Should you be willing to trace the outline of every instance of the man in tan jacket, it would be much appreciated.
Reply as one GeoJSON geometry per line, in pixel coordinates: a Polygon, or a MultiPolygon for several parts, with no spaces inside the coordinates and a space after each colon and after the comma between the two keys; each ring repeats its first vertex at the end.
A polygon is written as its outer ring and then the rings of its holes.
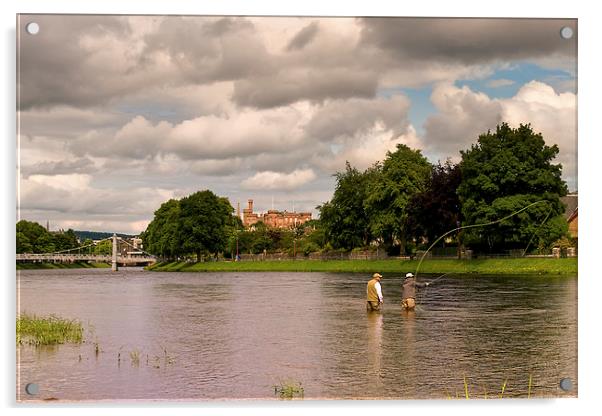
{"type": "Polygon", "coordinates": [[[383,298],[381,286],[380,282],[383,276],[378,273],[375,273],[370,280],[367,285],[367,311],[380,311],[381,307],[383,303],[383,298]]]}

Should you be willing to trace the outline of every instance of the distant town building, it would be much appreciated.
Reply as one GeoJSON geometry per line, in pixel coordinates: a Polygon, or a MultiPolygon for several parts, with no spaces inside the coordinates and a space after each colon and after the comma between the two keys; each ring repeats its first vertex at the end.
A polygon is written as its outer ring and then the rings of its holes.
{"type": "Polygon", "coordinates": [[[243,216],[242,220],[245,227],[249,227],[259,222],[263,222],[267,226],[273,228],[293,228],[298,225],[305,223],[311,219],[312,214],[308,212],[292,212],[273,210],[269,210],[265,213],[262,214],[253,212],[253,200],[249,198],[247,208],[243,208],[243,216]]]}
{"type": "Polygon", "coordinates": [[[565,205],[565,217],[567,221],[570,236],[574,238],[578,238],[578,193],[571,193],[560,199],[565,205]]]}

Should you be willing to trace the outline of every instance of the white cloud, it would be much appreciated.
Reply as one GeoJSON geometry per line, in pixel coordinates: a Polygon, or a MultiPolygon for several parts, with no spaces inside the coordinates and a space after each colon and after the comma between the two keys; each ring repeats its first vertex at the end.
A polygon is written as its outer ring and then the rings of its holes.
{"type": "Polygon", "coordinates": [[[293,190],[302,186],[316,179],[316,175],[312,169],[298,169],[288,174],[270,171],[259,172],[249,178],[244,180],[241,184],[243,188],[250,190],[260,190],[264,189],[273,190],[293,190]]]}
{"type": "Polygon", "coordinates": [[[441,84],[434,89],[431,99],[438,111],[425,122],[425,141],[429,153],[440,157],[453,156],[458,160],[459,150],[467,149],[477,141],[479,134],[495,129],[496,125],[503,121],[507,122],[513,127],[529,123],[535,132],[541,132],[548,146],[558,144],[560,151],[556,161],[563,164],[563,176],[568,183],[570,189],[575,189],[577,176],[577,149],[576,114],[577,98],[575,94],[568,92],[557,94],[551,86],[537,81],[531,81],[521,87],[515,96],[507,99],[493,99],[482,93],[473,91],[465,86],[460,88],[450,84],[441,84]]]}

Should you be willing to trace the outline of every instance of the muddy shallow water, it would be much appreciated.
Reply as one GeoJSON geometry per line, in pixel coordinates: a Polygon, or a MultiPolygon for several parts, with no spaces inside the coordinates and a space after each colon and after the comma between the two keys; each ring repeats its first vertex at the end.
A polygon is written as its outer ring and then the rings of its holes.
{"type": "MultiPolygon", "coordinates": [[[[163,273],[124,268],[116,273],[103,269],[34,270],[18,272],[19,311],[41,315],[53,314],[83,322],[85,330],[85,344],[37,348],[23,345],[17,348],[17,396],[21,400],[158,400],[275,399],[274,387],[289,382],[302,383],[305,399],[341,399],[364,398],[402,399],[464,397],[466,384],[470,397],[498,397],[503,389],[506,397],[574,397],[577,393],[577,277],[447,276],[419,293],[419,305],[415,313],[403,313],[399,305],[401,278],[385,275],[382,283],[385,300],[383,313],[365,312],[365,286],[369,276],[347,273],[163,273]],[[574,388],[567,393],[559,388],[560,378],[570,377],[574,388]],[[40,387],[36,396],[26,395],[25,384],[34,382],[40,387]]],[[[435,277],[421,276],[423,282],[435,277]]]]}

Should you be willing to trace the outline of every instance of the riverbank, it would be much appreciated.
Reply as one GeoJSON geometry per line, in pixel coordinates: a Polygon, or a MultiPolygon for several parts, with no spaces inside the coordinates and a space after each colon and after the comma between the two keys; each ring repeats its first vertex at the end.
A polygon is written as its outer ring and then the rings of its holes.
{"type": "MultiPolygon", "coordinates": [[[[308,260],[297,261],[289,260],[281,261],[231,262],[222,261],[216,262],[187,263],[183,262],[159,263],[148,267],[147,270],[158,271],[192,272],[258,272],[265,271],[274,272],[278,271],[287,272],[346,272],[369,273],[374,272],[396,274],[416,272],[419,260],[334,260],[330,261],[308,260]]],[[[451,273],[462,274],[485,274],[490,275],[501,274],[505,275],[514,274],[556,274],[577,275],[577,258],[514,258],[510,259],[484,259],[462,260],[447,259],[443,260],[424,260],[418,273],[433,274],[451,273]]]]}
{"type": "Polygon", "coordinates": [[[112,266],[107,263],[91,263],[85,262],[63,263],[28,263],[20,262],[16,264],[16,270],[22,270],[45,269],[66,269],[89,268],[109,268],[112,266]]]}

